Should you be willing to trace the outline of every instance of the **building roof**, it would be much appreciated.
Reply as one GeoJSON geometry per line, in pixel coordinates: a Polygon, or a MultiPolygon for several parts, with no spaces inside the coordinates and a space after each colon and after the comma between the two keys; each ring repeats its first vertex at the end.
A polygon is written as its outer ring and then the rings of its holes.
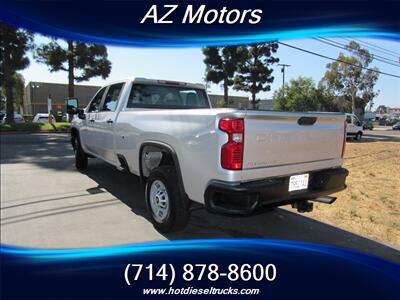
{"type": "MultiPolygon", "coordinates": [[[[40,84],[51,85],[68,86],[68,83],[55,83],[51,82],[35,81],[30,81],[26,84],[25,88],[32,84],[40,84]]],[[[74,86],[85,87],[101,88],[99,87],[101,86],[93,85],[75,84],[74,84],[74,86]]]]}

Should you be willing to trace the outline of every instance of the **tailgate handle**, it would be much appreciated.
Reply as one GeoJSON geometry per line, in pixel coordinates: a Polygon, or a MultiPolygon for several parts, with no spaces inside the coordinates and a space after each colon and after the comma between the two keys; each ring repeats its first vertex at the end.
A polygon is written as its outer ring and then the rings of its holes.
{"type": "Polygon", "coordinates": [[[297,122],[298,124],[304,126],[302,125],[307,126],[312,125],[316,122],[317,118],[315,117],[302,117],[300,118],[299,118],[297,122]]]}

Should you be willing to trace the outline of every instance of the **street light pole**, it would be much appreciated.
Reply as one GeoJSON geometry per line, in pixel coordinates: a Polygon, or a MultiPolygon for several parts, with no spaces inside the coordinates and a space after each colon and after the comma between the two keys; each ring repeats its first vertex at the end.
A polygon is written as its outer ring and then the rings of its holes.
{"type": "Polygon", "coordinates": [[[279,64],[277,65],[282,67],[281,70],[282,74],[283,72],[283,80],[282,87],[283,93],[283,97],[285,97],[285,69],[286,67],[290,67],[292,65],[284,64],[279,64]]]}

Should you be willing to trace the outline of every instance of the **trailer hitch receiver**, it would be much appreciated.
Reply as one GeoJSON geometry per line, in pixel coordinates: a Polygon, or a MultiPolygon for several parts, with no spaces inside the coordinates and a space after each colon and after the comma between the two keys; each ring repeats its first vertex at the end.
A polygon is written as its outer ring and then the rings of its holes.
{"type": "Polygon", "coordinates": [[[292,204],[292,207],[297,209],[297,211],[301,213],[310,212],[313,210],[313,203],[311,203],[307,200],[301,200],[292,204]]]}

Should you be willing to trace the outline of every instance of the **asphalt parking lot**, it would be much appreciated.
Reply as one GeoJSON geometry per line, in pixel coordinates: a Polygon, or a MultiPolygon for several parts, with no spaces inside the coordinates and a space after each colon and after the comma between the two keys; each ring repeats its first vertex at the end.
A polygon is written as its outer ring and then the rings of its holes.
{"type": "Polygon", "coordinates": [[[20,134],[18,135],[1,135],[1,243],[32,247],[49,248],[92,247],[160,240],[190,239],[197,238],[264,238],[300,240],[340,246],[358,250],[400,262],[400,252],[393,248],[299,214],[282,209],[276,209],[243,218],[224,216],[211,214],[201,207],[193,210],[189,225],[184,231],[173,234],[163,235],[154,230],[147,218],[143,196],[137,177],[117,171],[112,167],[96,159],[90,159],[89,169],[85,174],[77,172],[74,167],[74,161],[68,135],[58,134],[20,134]]]}

